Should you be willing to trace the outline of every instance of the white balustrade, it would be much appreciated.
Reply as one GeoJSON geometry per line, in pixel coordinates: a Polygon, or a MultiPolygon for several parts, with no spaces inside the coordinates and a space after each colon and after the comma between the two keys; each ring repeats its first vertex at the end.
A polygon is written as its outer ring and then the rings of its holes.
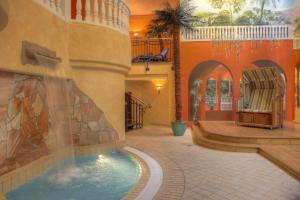
{"type": "Polygon", "coordinates": [[[74,21],[82,23],[86,23],[90,24],[106,26],[117,30],[129,36],[129,25],[130,11],[126,3],[122,0],[77,0],[72,2],[76,4],[75,15],[74,19],[71,19],[71,0],[33,0],[38,3],[56,15],[62,18],[67,21],[74,21]],[[85,16],[82,14],[85,13],[85,16]],[[82,4],[85,3],[85,5],[82,4]],[[85,8],[85,10],[82,9],[85,8]]]}
{"type": "Polygon", "coordinates": [[[265,40],[275,40],[292,39],[293,35],[292,34],[292,29],[290,25],[278,25],[274,26],[268,25],[263,26],[226,26],[204,27],[197,27],[192,30],[184,30],[182,37],[182,41],[211,41],[218,40],[216,41],[225,40],[265,40]]]}
{"type": "Polygon", "coordinates": [[[92,18],[91,13],[91,5],[90,1],[92,0],[86,0],[85,4],[86,2],[85,9],[86,7],[86,12],[85,21],[88,22],[92,22],[91,16],[92,18]]]}
{"type": "Polygon", "coordinates": [[[82,1],[81,0],[77,0],[76,5],[76,20],[78,21],[82,21],[82,1]]]}
{"type": "Polygon", "coordinates": [[[101,23],[104,24],[106,23],[106,6],[105,1],[107,0],[101,0],[101,23]]]}
{"type": "Polygon", "coordinates": [[[94,11],[93,18],[93,22],[97,24],[100,23],[99,7],[99,3],[98,0],[94,0],[94,11]]]}

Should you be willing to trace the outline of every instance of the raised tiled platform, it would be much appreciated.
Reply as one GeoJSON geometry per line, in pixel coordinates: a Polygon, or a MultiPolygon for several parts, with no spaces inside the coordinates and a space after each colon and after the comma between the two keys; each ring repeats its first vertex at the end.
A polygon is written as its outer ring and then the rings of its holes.
{"type": "Polygon", "coordinates": [[[268,129],[256,128],[250,127],[238,126],[233,122],[200,122],[200,129],[204,131],[205,135],[203,135],[209,139],[226,142],[249,144],[300,144],[300,125],[295,124],[291,123],[285,123],[283,129],[274,129],[272,130],[268,129]]]}
{"type": "Polygon", "coordinates": [[[300,145],[262,145],[259,149],[259,153],[270,160],[295,177],[300,181],[300,145]]]}
{"type": "Polygon", "coordinates": [[[284,128],[272,130],[268,129],[263,129],[248,127],[238,126],[233,122],[200,122],[199,124],[193,126],[193,139],[196,144],[209,148],[223,151],[242,152],[255,152],[259,153],[273,162],[299,180],[300,180],[300,125],[291,123],[285,123],[284,128]]]}

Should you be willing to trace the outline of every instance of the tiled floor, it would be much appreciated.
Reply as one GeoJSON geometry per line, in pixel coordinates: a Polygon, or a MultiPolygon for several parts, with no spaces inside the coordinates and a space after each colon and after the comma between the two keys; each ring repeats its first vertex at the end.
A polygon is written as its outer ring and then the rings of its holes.
{"type": "Polygon", "coordinates": [[[247,153],[236,153],[217,151],[203,148],[192,144],[191,137],[187,136],[181,137],[172,137],[170,128],[152,126],[139,130],[127,133],[127,143],[131,146],[143,151],[157,160],[163,169],[164,173],[164,180],[162,186],[155,199],[182,199],[191,200],[195,199],[202,200],[283,200],[300,200],[300,183],[269,161],[257,154],[247,153]]]}

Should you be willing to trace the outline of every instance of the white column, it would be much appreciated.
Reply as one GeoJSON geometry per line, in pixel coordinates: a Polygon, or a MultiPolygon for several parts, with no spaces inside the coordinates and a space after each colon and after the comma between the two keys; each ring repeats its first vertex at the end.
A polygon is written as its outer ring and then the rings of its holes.
{"type": "Polygon", "coordinates": [[[126,31],[125,29],[126,32],[129,31],[129,24],[130,12],[127,6],[125,4],[125,12],[126,10],[125,14],[126,12],[125,17],[125,27],[126,31]]]}
{"type": "Polygon", "coordinates": [[[85,21],[87,22],[91,22],[92,21],[91,18],[91,7],[90,0],[86,0],[86,12],[85,21]]]}
{"type": "Polygon", "coordinates": [[[120,1],[119,10],[120,8],[120,28],[123,29],[124,27],[124,12],[123,3],[124,2],[120,1]]]}
{"type": "Polygon", "coordinates": [[[51,9],[55,9],[55,0],[50,0],[50,7],[51,9]]]}
{"type": "Polygon", "coordinates": [[[94,23],[98,23],[97,24],[100,22],[99,13],[99,7],[98,0],[94,0],[94,13],[93,17],[94,19],[94,23]]]}
{"type": "Polygon", "coordinates": [[[82,21],[82,7],[81,0],[77,0],[76,5],[76,20],[78,21],[82,21]]]}
{"type": "Polygon", "coordinates": [[[106,7],[105,0],[101,0],[101,23],[104,24],[106,23],[106,7]]]}
{"type": "Polygon", "coordinates": [[[61,0],[56,0],[56,11],[58,14],[62,14],[61,5],[61,0]]]}
{"type": "Polygon", "coordinates": [[[71,0],[65,0],[64,5],[65,9],[64,12],[65,18],[68,22],[71,18],[71,0]]]}
{"type": "Polygon", "coordinates": [[[114,3],[114,26],[117,27],[118,25],[118,7],[119,9],[118,4],[119,4],[119,0],[115,0],[114,3]]]}
{"type": "Polygon", "coordinates": [[[108,25],[112,25],[113,22],[112,17],[112,0],[107,0],[107,7],[108,11],[107,15],[108,13],[107,18],[108,16],[107,23],[108,25]]]}
{"type": "Polygon", "coordinates": [[[49,5],[50,7],[50,0],[43,0],[43,1],[45,5],[49,5]]]}
{"type": "Polygon", "coordinates": [[[121,28],[121,1],[118,1],[118,6],[117,4],[118,10],[118,19],[117,23],[119,28],[121,28]]]}

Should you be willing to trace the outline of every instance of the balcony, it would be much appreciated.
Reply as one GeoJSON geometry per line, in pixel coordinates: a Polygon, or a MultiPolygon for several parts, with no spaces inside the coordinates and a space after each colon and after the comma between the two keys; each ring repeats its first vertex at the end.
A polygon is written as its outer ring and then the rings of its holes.
{"type": "Polygon", "coordinates": [[[67,22],[75,22],[103,26],[114,29],[123,33],[129,36],[129,23],[130,11],[128,7],[124,1],[106,0],[88,0],[84,1],[80,0],[34,0],[38,3],[44,7],[57,16],[61,18],[67,22]]]}
{"type": "Polygon", "coordinates": [[[159,38],[155,38],[151,39],[134,39],[131,41],[132,57],[132,63],[153,62],[171,62],[172,60],[172,55],[173,49],[172,40],[168,38],[158,39],[159,38]]]}
{"type": "Polygon", "coordinates": [[[292,29],[291,25],[279,25],[273,26],[267,25],[269,26],[225,26],[197,27],[191,31],[186,30],[183,32],[181,40],[184,41],[223,41],[244,40],[280,40],[291,39],[293,38],[292,29]]]}

